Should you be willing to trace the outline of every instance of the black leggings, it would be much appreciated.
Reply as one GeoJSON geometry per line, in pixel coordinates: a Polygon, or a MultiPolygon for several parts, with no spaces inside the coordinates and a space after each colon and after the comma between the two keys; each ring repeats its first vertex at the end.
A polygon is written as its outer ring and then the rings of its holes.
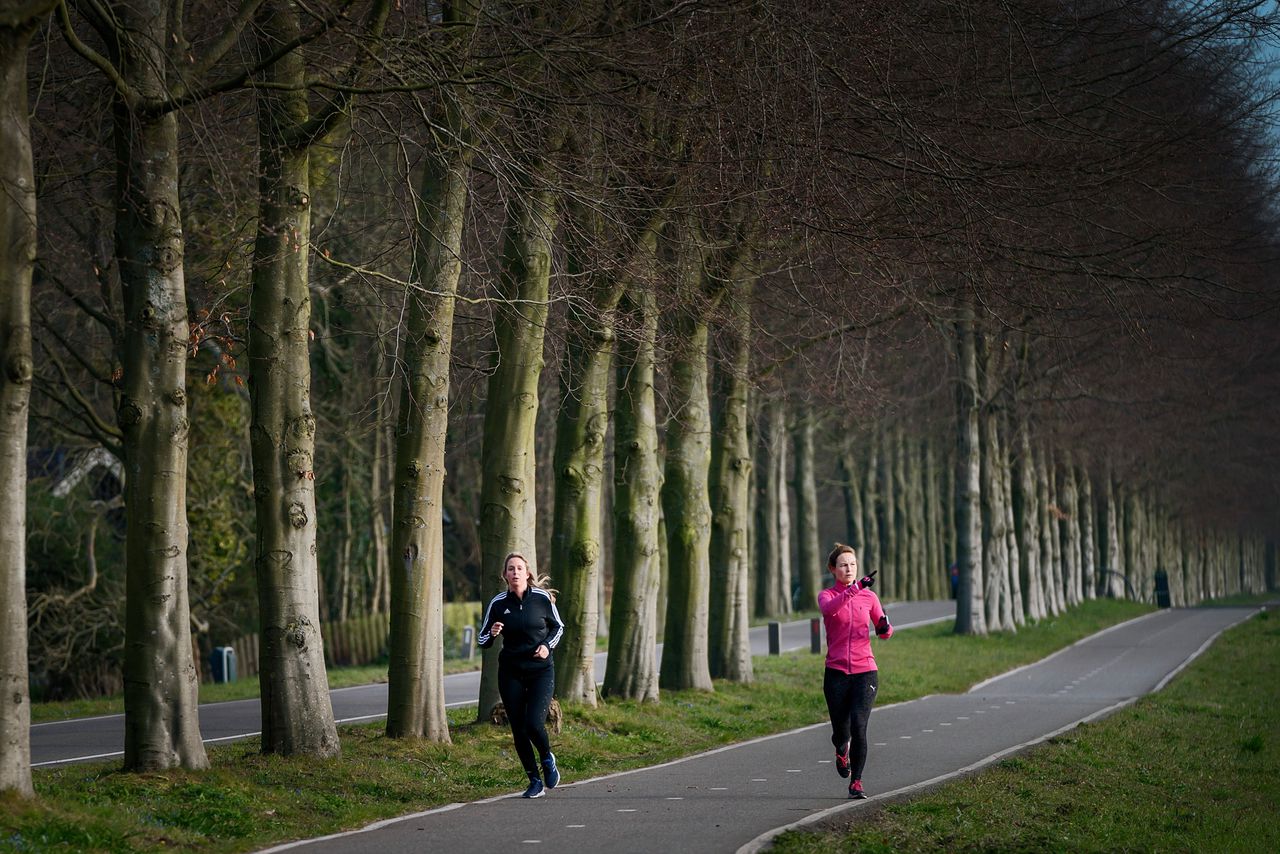
{"type": "Polygon", "coordinates": [[[554,690],[554,669],[548,660],[548,666],[530,671],[523,671],[517,667],[499,667],[498,687],[510,725],[516,750],[526,773],[531,776],[539,775],[539,767],[534,748],[543,760],[552,755],[545,724],[554,690]]]}
{"type": "Polygon", "coordinates": [[[853,779],[860,779],[866,762],[868,747],[866,732],[870,714],[878,688],[878,671],[872,671],[854,674],[848,674],[826,667],[824,677],[824,692],[832,724],[832,743],[839,752],[847,742],[850,746],[849,757],[853,779]]]}

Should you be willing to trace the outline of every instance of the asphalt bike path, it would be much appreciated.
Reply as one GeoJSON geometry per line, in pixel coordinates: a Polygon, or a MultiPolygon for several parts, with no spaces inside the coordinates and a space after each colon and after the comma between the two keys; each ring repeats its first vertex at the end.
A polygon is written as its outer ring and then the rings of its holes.
{"type": "MultiPolygon", "coordinates": [[[[553,851],[664,852],[668,851],[752,854],[765,848],[776,834],[890,797],[904,795],[971,771],[1086,722],[1103,717],[1160,688],[1203,651],[1221,632],[1259,611],[1259,607],[1165,609],[1104,630],[1038,662],[983,682],[964,694],[931,696],[875,709],[869,726],[870,752],[863,779],[871,800],[849,801],[846,781],[836,775],[827,722],[749,741],[656,766],[580,781],[566,779],[544,799],[522,800],[518,791],[472,803],[456,804],[377,823],[361,830],[275,846],[269,852],[302,849],[308,854],[375,850],[382,854],[448,849],[452,853],[508,851],[527,846],[553,851]]],[[[512,785],[524,789],[523,775],[513,764],[512,785]]]]}
{"type": "MultiPolygon", "coordinates": [[[[32,767],[46,767],[82,761],[104,761],[123,755],[124,715],[109,715],[33,724],[30,730],[32,767]]],[[[199,725],[205,744],[218,744],[260,735],[261,713],[258,698],[203,705],[199,706],[199,725]]],[[[339,724],[352,724],[385,718],[387,704],[387,684],[379,683],[331,690],[334,715],[339,724]]],[[[891,603],[886,609],[896,626],[900,623],[917,625],[954,618],[954,603],[949,601],[891,603]]],[[[448,708],[475,705],[479,692],[479,670],[445,676],[445,701],[448,708]]],[[[810,646],[810,625],[808,619],[781,624],[781,652],[810,646]]],[[[768,653],[768,626],[750,629],[752,651],[756,656],[768,653]]],[[[602,652],[595,659],[597,681],[603,680],[606,657],[602,652]]]]}

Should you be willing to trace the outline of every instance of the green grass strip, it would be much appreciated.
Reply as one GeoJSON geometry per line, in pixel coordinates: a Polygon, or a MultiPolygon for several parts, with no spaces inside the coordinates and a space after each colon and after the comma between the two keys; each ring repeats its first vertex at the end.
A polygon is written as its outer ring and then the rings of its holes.
{"type": "MultiPolygon", "coordinates": [[[[359,827],[376,820],[452,802],[472,800],[522,788],[524,780],[506,728],[471,724],[473,711],[451,712],[452,745],[386,739],[382,722],[342,728],[343,756],[328,760],[261,756],[255,740],[210,749],[212,767],[205,772],[121,773],[113,763],[66,766],[35,772],[37,799],[26,803],[10,796],[0,801],[0,851],[151,851],[176,848],[212,852],[252,850],[276,842],[359,827]]],[[[594,709],[570,707],[563,733],[552,738],[566,781],[650,765],[730,743],[824,721],[820,655],[798,654],[755,658],[756,681],[752,686],[717,682],[715,692],[666,692],[659,704],[607,702],[594,709]]],[[[889,703],[933,693],[962,691],[975,682],[1041,658],[1085,636],[1151,610],[1135,603],[1099,600],[1020,631],[979,638],[954,636],[948,622],[902,632],[876,648],[881,671],[881,702],[889,703]]]]}
{"type": "Polygon", "coordinates": [[[824,831],[791,832],[778,837],[772,850],[784,854],[831,854],[835,852],[1161,852],[1165,851],[1280,852],[1280,626],[1275,612],[1266,612],[1231,630],[1162,690],[1109,717],[1080,727],[978,773],[942,786],[923,796],[877,808],[874,801],[833,821],[824,831]]]}

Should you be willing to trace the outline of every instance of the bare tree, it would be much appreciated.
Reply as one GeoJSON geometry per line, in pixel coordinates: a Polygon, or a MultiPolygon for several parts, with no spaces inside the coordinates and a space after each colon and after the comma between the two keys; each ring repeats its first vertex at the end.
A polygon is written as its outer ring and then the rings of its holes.
{"type": "Polygon", "coordinates": [[[13,6],[0,13],[0,353],[4,354],[0,386],[0,486],[7,497],[0,528],[0,689],[5,699],[0,710],[0,793],[12,791],[27,797],[33,796],[29,744],[30,700],[28,686],[26,591],[26,505],[28,412],[33,370],[30,318],[31,283],[36,251],[36,193],[27,102],[27,55],[31,35],[53,8],[51,0],[13,6]]]}

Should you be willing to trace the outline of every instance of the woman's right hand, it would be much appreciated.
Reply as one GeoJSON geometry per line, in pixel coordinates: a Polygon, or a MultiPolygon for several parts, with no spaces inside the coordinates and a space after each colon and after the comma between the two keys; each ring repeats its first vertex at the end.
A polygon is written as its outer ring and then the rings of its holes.
{"type": "Polygon", "coordinates": [[[502,622],[495,622],[492,626],[490,632],[491,636],[499,636],[502,632],[504,625],[502,622]]]}

